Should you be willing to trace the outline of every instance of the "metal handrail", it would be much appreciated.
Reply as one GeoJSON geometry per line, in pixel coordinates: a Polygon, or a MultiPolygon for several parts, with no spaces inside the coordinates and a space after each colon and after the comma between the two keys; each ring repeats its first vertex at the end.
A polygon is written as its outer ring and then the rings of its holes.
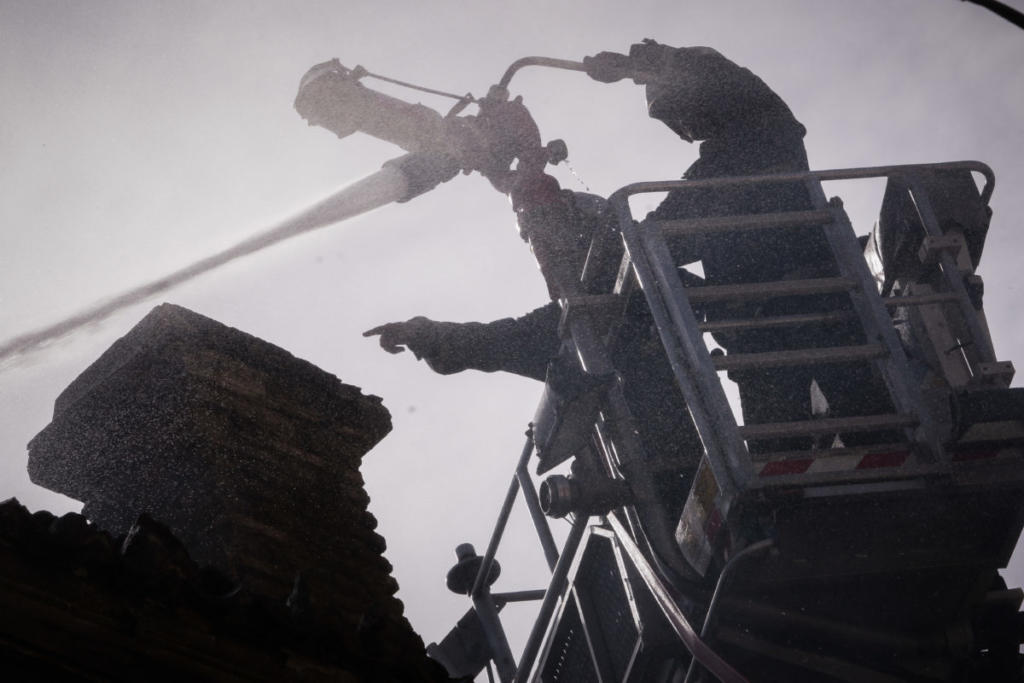
{"type": "Polygon", "coordinates": [[[567,571],[582,534],[582,528],[577,536],[571,533],[560,554],[539,503],[538,496],[528,471],[528,462],[534,451],[532,431],[527,433],[527,438],[476,576],[470,595],[488,641],[496,651],[492,652],[498,670],[498,674],[503,683],[519,679],[520,673],[524,668],[528,671],[536,654],[543,631],[531,635],[525,647],[521,661],[517,665],[512,655],[496,609],[497,605],[512,601],[543,600],[536,623],[546,621],[545,613],[550,613],[561,589],[554,588],[567,571]],[[496,554],[516,499],[521,491],[525,500],[553,577],[545,592],[530,591],[490,595],[486,579],[490,575],[496,554]]]}
{"type": "Polygon", "coordinates": [[[712,673],[723,683],[748,683],[747,679],[708,647],[679,608],[676,600],[662,581],[656,571],[636,545],[621,522],[610,513],[604,519],[614,532],[616,539],[650,591],[675,633],[691,653],[694,661],[698,662],[712,673]]]}
{"type": "MultiPolygon", "coordinates": [[[[730,558],[725,565],[720,573],[711,599],[708,606],[699,636],[703,640],[707,637],[714,614],[724,589],[727,579],[739,563],[745,559],[760,552],[771,549],[775,543],[773,539],[765,539],[748,546],[730,558]]],[[[690,683],[698,669],[698,659],[694,656],[691,660],[683,683],[690,683]]]]}
{"type": "Polygon", "coordinates": [[[549,568],[553,567],[559,556],[546,520],[538,504],[534,505],[538,497],[532,486],[526,467],[534,448],[532,434],[528,436],[501,509],[494,529],[471,591],[471,595],[477,595],[485,584],[493,563],[497,548],[502,537],[516,497],[520,490],[524,490],[524,494],[536,529],[542,543],[549,568]],[[528,485],[523,487],[524,479],[528,485]]]}
{"type": "Polygon", "coordinates": [[[981,193],[981,201],[987,205],[994,188],[995,179],[993,170],[985,163],[973,160],[919,164],[892,165],[871,167],[800,171],[742,176],[729,176],[684,180],[638,182],[624,186],[609,196],[608,202],[613,205],[627,201],[629,196],[645,193],[670,191],[684,187],[691,188],[703,188],[734,185],[805,181],[820,182],[888,177],[914,171],[953,170],[962,169],[979,173],[985,177],[986,183],[981,193]]]}

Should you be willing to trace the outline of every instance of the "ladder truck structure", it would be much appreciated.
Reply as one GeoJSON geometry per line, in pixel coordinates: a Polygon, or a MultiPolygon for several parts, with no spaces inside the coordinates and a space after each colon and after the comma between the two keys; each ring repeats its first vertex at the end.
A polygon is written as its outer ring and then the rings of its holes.
{"type": "MultiPolygon", "coordinates": [[[[447,585],[472,600],[468,613],[430,653],[455,676],[516,681],[688,682],[693,681],[1016,681],[1021,679],[1022,590],[1008,588],[1000,577],[1024,525],[1024,389],[1009,388],[1014,366],[996,355],[984,316],[978,267],[989,224],[993,172],[983,163],[968,161],[630,184],[590,209],[594,229],[582,268],[569,269],[562,256],[578,236],[561,224],[529,225],[529,243],[561,308],[561,345],[484,555],[463,544],[447,585]],[[712,241],[733,231],[782,231],[796,226],[821,231],[833,257],[836,276],[710,286],[683,275],[677,244],[696,236],[712,241]],[[771,368],[803,372],[857,366],[882,390],[875,414],[837,415],[828,410],[828,397],[808,386],[814,411],[800,421],[744,423],[729,404],[721,379],[727,374],[771,368]],[[653,321],[660,362],[666,363],[685,407],[679,415],[699,436],[696,468],[665,457],[637,436],[645,419],[626,398],[615,352],[632,315],[653,321]],[[688,187],[751,187],[780,182],[802,184],[813,204],[807,210],[654,221],[632,215],[630,198],[688,187]],[[493,592],[499,546],[514,500],[524,496],[552,576],[545,591],[493,592]],[[856,329],[854,343],[723,354],[713,337],[755,331],[810,330],[840,324],[856,329]],[[886,185],[878,222],[869,237],[857,238],[840,199],[825,197],[821,182],[884,177],[886,185]],[[504,604],[538,600],[536,620],[522,653],[512,653],[499,618],[504,604]],[[774,315],[749,314],[759,301],[816,299],[839,303],[774,315]],[[547,518],[569,518],[572,530],[557,544],[547,518]],[[742,312],[736,317],[702,315],[709,305],[742,312]]],[[[384,167],[401,179],[403,202],[463,172],[478,171],[523,207],[539,201],[536,189],[558,184],[543,169],[567,155],[560,140],[544,144],[521,98],[509,98],[508,85],[519,68],[532,65],[583,70],[580,62],[533,57],[515,62],[469,117],[464,99],[446,116],[374,91],[360,81],[373,74],[332,61],[316,66],[303,78],[295,105],[304,118],[343,137],[358,130],[398,144],[409,153],[384,167]]]]}

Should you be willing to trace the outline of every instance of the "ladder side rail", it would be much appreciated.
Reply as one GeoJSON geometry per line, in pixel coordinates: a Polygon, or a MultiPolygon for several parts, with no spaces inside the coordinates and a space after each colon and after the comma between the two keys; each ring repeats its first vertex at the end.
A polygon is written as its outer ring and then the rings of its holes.
{"type": "Polygon", "coordinates": [[[528,437],[525,443],[501,508],[485,553],[470,593],[471,596],[477,594],[486,584],[486,578],[490,572],[496,552],[502,538],[516,498],[520,489],[520,481],[518,475],[521,468],[525,466],[533,452],[534,446],[532,437],[528,437]]]}
{"type": "MultiPolygon", "coordinates": [[[[657,327],[671,367],[708,455],[708,461],[719,483],[731,487],[741,485],[749,475],[749,458],[743,458],[746,448],[736,434],[736,422],[708,354],[687,297],[672,265],[667,268],[670,278],[665,275],[666,257],[671,262],[664,241],[659,238],[661,249],[657,250],[654,262],[649,258],[647,242],[634,224],[626,193],[620,189],[609,200],[617,214],[624,243],[637,279],[646,298],[657,327]]],[[[673,185],[678,186],[681,181],[674,181],[673,185]]]]}
{"type": "Polygon", "coordinates": [[[916,430],[907,430],[914,441],[924,447],[926,457],[930,460],[942,459],[943,451],[939,427],[926,407],[919,387],[913,386],[910,363],[891,318],[880,296],[849,219],[839,200],[827,201],[821,183],[808,181],[808,189],[814,204],[820,208],[828,207],[832,213],[833,220],[823,227],[825,234],[842,276],[855,280],[859,287],[851,293],[850,299],[862,322],[869,343],[873,340],[881,341],[888,354],[877,361],[897,413],[913,415],[919,420],[916,430]]]}
{"type": "Polygon", "coordinates": [[[753,468],[744,443],[738,434],[736,420],[713,366],[682,285],[671,262],[664,240],[659,239],[662,274],[658,274],[649,259],[645,243],[633,223],[626,196],[613,196],[611,202],[620,220],[620,229],[634,275],[642,290],[657,328],[662,346],[705,451],[700,460],[693,486],[707,479],[713,482],[711,498],[691,510],[702,519],[693,521],[701,526],[695,537],[696,546],[688,549],[680,544],[680,534],[688,535],[680,519],[673,536],[677,547],[697,574],[704,575],[711,558],[710,544],[714,542],[715,531],[708,531],[708,520],[726,518],[739,492],[748,485],[753,475],[753,468]],[[678,320],[687,319],[681,327],[676,327],[670,308],[674,310],[678,320]],[[703,362],[702,375],[692,368],[703,362]],[[670,293],[666,296],[664,286],[670,293]]]}
{"type": "Polygon", "coordinates": [[[675,334],[685,352],[690,374],[689,380],[696,384],[698,393],[712,421],[711,428],[716,438],[718,449],[730,468],[730,479],[738,487],[743,487],[751,475],[749,454],[743,440],[739,435],[736,419],[724,391],[713,359],[708,351],[685,289],[677,274],[677,267],[656,223],[641,225],[640,240],[656,277],[655,282],[669,317],[670,326],[667,331],[675,334]]]}
{"type": "MultiPolygon", "coordinates": [[[[996,361],[994,349],[989,336],[984,329],[968,294],[960,272],[952,256],[946,252],[942,252],[939,258],[939,265],[943,280],[951,293],[956,295],[958,307],[972,339],[970,341],[978,358],[978,363],[990,363],[996,361]]],[[[944,234],[931,205],[931,201],[919,178],[909,173],[907,179],[911,195],[928,236],[939,238],[944,234]]],[[[978,368],[976,363],[971,363],[971,370],[976,376],[978,368]]]]}
{"type": "Polygon", "coordinates": [[[652,186],[651,189],[640,189],[636,191],[666,191],[680,186],[683,181],[667,181],[656,183],[645,183],[628,186],[610,196],[609,201],[619,221],[619,228],[631,268],[645,296],[665,347],[669,362],[706,450],[718,456],[719,462],[724,462],[723,449],[717,445],[711,416],[697,392],[689,383],[690,375],[688,356],[683,346],[684,340],[672,337],[670,314],[656,287],[656,274],[648,261],[628,204],[628,198],[634,188],[652,186]]]}

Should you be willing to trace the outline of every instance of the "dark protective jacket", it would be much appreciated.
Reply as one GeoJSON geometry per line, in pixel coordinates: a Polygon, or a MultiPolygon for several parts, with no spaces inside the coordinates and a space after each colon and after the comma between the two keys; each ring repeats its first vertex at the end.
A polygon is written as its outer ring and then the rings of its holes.
{"type": "MultiPolygon", "coordinates": [[[[803,139],[805,130],[782,100],[761,79],[708,47],[680,48],[647,45],[647,69],[653,69],[656,77],[645,84],[652,115],[686,138],[701,140],[699,157],[684,174],[689,179],[807,170],[803,139]]],[[[697,239],[681,247],[683,262],[701,260],[708,284],[775,280],[790,277],[821,277],[833,274],[828,249],[818,229],[797,228],[769,238],[757,233],[737,233],[710,240],[697,239]]],[[[543,368],[527,358],[550,358],[558,349],[555,308],[550,304],[518,319],[504,319],[487,324],[467,323],[461,329],[448,323],[441,329],[440,362],[431,365],[443,372],[457,372],[463,369],[504,370],[543,379],[543,368]]],[[[759,188],[692,188],[672,191],[650,217],[664,219],[808,209],[807,191],[798,183],[759,188]]]]}
{"type": "MultiPolygon", "coordinates": [[[[657,45],[647,58],[655,77],[645,79],[650,113],[686,139],[701,141],[699,157],[683,175],[687,180],[768,174],[809,169],[803,142],[805,130],[786,105],[760,78],[709,48],[673,48],[657,45]]],[[[832,252],[820,227],[794,227],[765,231],[737,231],[674,246],[679,264],[700,260],[709,285],[827,277],[838,275],[832,252]]],[[[543,380],[545,363],[557,354],[560,344],[557,334],[558,306],[553,302],[521,317],[488,323],[442,324],[438,350],[440,357],[430,364],[441,372],[457,372],[464,369],[503,370],[543,380]]],[[[877,412],[877,406],[854,403],[843,405],[844,398],[863,395],[858,389],[872,380],[865,366],[795,371],[791,368],[752,370],[730,375],[738,384],[746,423],[800,420],[810,416],[810,381],[816,379],[834,405],[847,415],[877,412]]],[[[657,343],[657,335],[649,318],[641,313],[615,352],[615,362],[624,376],[627,393],[637,412],[654,421],[648,428],[653,441],[679,440],[677,410],[685,410],[657,343]]],[[[658,220],[805,210],[811,208],[808,190],[801,182],[753,185],[674,189],[650,216],[658,220]]],[[[856,325],[834,324],[828,327],[757,330],[715,338],[730,354],[863,343],[856,325]]],[[[708,319],[766,316],[831,310],[850,306],[841,296],[823,296],[810,301],[806,297],[706,308],[708,319]]],[[[752,450],[780,450],[807,446],[800,440],[758,444],[752,450]]]]}
{"type": "MultiPolygon", "coordinates": [[[[646,85],[651,115],[675,130],[701,141],[699,158],[683,174],[687,180],[806,171],[808,166],[803,140],[806,131],[779,96],[758,77],[709,48],[672,48],[657,46],[663,53],[656,80],[646,85]]],[[[686,245],[675,245],[682,259],[701,260],[709,285],[823,276],[835,273],[829,249],[818,228],[793,228],[771,233],[752,231],[718,235],[711,239],[694,238],[686,245]]],[[[709,188],[690,187],[672,191],[650,217],[658,219],[672,219],[803,210],[811,207],[808,192],[802,183],[779,183],[768,185],[721,186],[709,188]]]]}

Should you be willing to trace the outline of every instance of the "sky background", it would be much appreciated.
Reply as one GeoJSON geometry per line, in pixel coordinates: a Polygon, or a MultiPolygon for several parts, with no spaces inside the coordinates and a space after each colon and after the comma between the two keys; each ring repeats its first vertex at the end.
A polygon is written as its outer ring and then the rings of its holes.
{"type": "MultiPolygon", "coordinates": [[[[1024,321],[1017,313],[1024,196],[1024,32],[978,6],[956,0],[676,0],[672,2],[603,0],[258,2],[0,1],[0,341],[60,320],[75,311],[240,241],[401,155],[400,149],[359,134],[340,141],[323,129],[309,128],[291,108],[299,79],[311,65],[328,59],[451,92],[483,95],[512,61],[529,54],[577,60],[603,50],[623,51],[646,36],[671,45],[709,45],[758,74],[783,97],[806,127],[810,166],[817,169],[978,159],[995,169],[994,218],[980,272],[987,281],[986,307],[998,355],[1024,368],[1024,321]]],[[[409,619],[426,641],[439,640],[469,604],[442,587],[458,542],[473,542],[482,553],[542,387],[524,378],[470,372],[442,378],[407,354],[389,356],[360,333],[380,323],[421,315],[444,320],[489,320],[523,313],[546,302],[546,291],[530,254],[517,236],[508,202],[477,175],[458,177],[425,196],[304,236],[216,271],[146,304],[138,305],[0,371],[0,498],[15,496],[32,509],[74,510],[78,503],[31,486],[25,473],[26,443],[49,422],[54,399],[71,380],[160,301],[176,303],[265,339],[382,398],[394,416],[394,431],[364,459],[364,473],[409,619]]],[[[548,138],[565,139],[572,168],[556,172],[565,187],[606,195],[629,182],[679,177],[698,151],[646,116],[642,90],[629,82],[598,84],[581,73],[529,68],[512,81],[548,138]]],[[[525,534],[527,518],[514,520],[500,591],[544,587],[547,568],[525,534]]],[[[868,232],[878,214],[880,182],[825,186],[843,197],[857,233],[868,232]]],[[[412,92],[387,91],[446,112],[450,101],[412,92]]],[[[1024,583],[1024,558],[1019,548],[1008,575],[1012,585],[1024,583]]]]}

